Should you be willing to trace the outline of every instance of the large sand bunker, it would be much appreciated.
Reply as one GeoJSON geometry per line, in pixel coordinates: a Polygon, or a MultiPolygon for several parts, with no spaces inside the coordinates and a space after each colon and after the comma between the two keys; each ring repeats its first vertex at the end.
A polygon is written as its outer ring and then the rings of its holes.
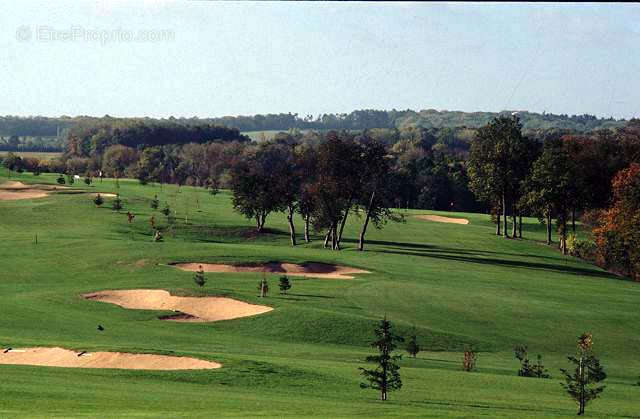
{"type": "Polygon", "coordinates": [[[115,290],[101,291],[96,293],[84,294],[83,298],[115,304],[128,309],[162,310],[178,312],[174,315],[161,317],[164,320],[187,322],[207,322],[225,320],[251,316],[268,312],[273,310],[271,307],[251,304],[226,297],[186,297],[174,296],[163,290],[137,289],[139,290],[115,290]]]}
{"type": "Polygon", "coordinates": [[[203,272],[233,273],[248,272],[261,272],[283,274],[294,276],[335,279],[354,279],[353,274],[366,273],[370,273],[369,271],[343,266],[320,263],[310,263],[301,265],[290,263],[284,263],[272,262],[258,265],[231,265],[219,264],[197,263],[179,263],[171,265],[182,270],[196,272],[202,267],[203,272]]]}
{"type": "Polygon", "coordinates": [[[462,218],[456,218],[446,217],[435,215],[416,215],[415,217],[422,220],[426,220],[431,221],[444,223],[465,224],[463,225],[469,224],[469,220],[462,218]]]}
{"type": "Polygon", "coordinates": [[[150,370],[176,370],[209,369],[221,368],[221,364],[194,358],[147,354],[139,354],[115,352],[76,352],[58,347],[54,348],[36,347],[32,348],[15,349],[0,351],[0,364],[44,366],[78,368],[104,368],[150,370]]]}
{"type": "Polygon", "coordinates": [[[9,181],[0,185],[0,200],[16,200],[40,198],[46,197],[50,192],[62,189],[66,189],[66,187],[53,185],[39,184],[26,185],[21,182],[13,181],[9,181]]]}

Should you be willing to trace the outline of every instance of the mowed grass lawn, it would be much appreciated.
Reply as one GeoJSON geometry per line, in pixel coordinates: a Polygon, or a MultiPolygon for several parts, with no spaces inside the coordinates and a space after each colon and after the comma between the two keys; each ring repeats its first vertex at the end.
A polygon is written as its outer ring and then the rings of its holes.
{"type": "MultiPolygon", "coordinates": [[[[525,240],[508,240],[494,236],[494,227],[484,214],[443,214],[471,219],[468,225],[435,223],[411,217],[428,211],[405,211],[406,224],[389,224],[382,230],[370,229],[365,253],[354,250],[361,220],[353,216],[345,231],[345,249],[339,252],[322,249],[321,237],[291,249],[284,214],[271,214],[267,220],[268,233],[255,237],[252,222],[234,213],[226,190],[215,196],[198,189],[139,185],[137,181],[122,180],[120,190],[126,208],[120,214],[111,210],[112,197],[97,209],[87,194],[59,193],[40,199],[0,202],[0,347],[57,346],[73,349],[123,351],[184,355],[222,362],[219,370],[173,372],[85,369],[0,365],[0,417],[138,416],[142,417],[291,416],[342,417],[346,416],[571,417],[578,410],[560,386],[560,368],[567,366],[566,356],[574,354],[577,336],[588,330],[594,334],[595,347],[609,376],[603,397],[587,407],[587,417],[637,417],[640,413],[640,355],[640,284],[618,279],[595,267],[543,245],[544,229],[535,219],[526,219],[525,240]],[[128,309],[80,298],[81,293],[109,289],[135,289],[139,288],[163,289],[186,295],[222,295],[273,307],[274,311],[254,317],[213,323],[174,323],[156,319],[164,312],[128,309]],[[194,284],[191,274],[164,265],[179,261],[214,262],[318,261],[353,266],[372,271],[353,280],[294,279],[288,297],[277,293],[278,275],[268,275],[272,293],[260,300],[257,287],[261,273],[207,274],[208,284],[201,290],[194,284]],[[379,402],[376,391],[359,389],[359,369],[372,351],[368,346],[375,322],[385,314],[405,337],[415,329],[423,350],[415,360],[406,356],[401,360],[402,390],[392,393],[388,402],[379,402]],[[518,366],[512,351],[515,344],[527,344],[533,359],[539,352],[554,379],[542,380],[516,377],[518,366]],[[154,194],[178,212],[174,232],[165,234],[165,243],[152,243],[149,219],[153,214],[159,224],[166,225],[166,217],[149,206],[154,194]],[[461,372],[462,349],[471,343],[479,350],[477,372],[461,372]],[[136,213],[134,224],[127,224],[126,210],[136,213]]],[[[91,186],[73,185],[90,191],[115,192],[115,182],[106,179],[91,186]]],[[[55,182],[55,174],[18,176],[24,182],[55,182]]]]}

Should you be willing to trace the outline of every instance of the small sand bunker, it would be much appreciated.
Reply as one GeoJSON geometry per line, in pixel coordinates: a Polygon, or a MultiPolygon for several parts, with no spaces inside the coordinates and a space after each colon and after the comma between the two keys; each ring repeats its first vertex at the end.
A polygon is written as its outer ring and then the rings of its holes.
{"type": "Polygon", "coordinates": [[[46,197],[50,192],[62,189],[67,189],[66,187],[53,185],[39,184],[35,184],[27,185],[21,182],[13,181],[9,181],[0,185],[0,200],[18,200],[40,198],[46,197]]]}
{"type": "Polygon", "coordinates": [[[463,225],[469,224],[469,220],[462,218],[456,218],[446,217],[435,215],[416,215],[415,217],[422,220],[426,220],[431,221],[444,223],[465,224],[463,225]]]}
{"type": "Polygon", "coordinates": [[[204,272],[232,273],[249,272],[261,272],[281,274],[285,274],[295,276],[334,279],[354,279],[353,274],[370,273],[369,271],[343,266],[320,263],[310,263],[301,265],[290,263],[283,263],[273,262],[259,265],[231,265],[219,264],[197,263],[179,263],[171,265],[183,270],[195,272],[202,268],[204,272]]]}
{"type": "Polygon", "coordinates": [[[124,308],[154,310],[175,311],[175,315],[161,317],[162,320],[168,320],[184,322],[206,322],[226,320],[257,315],[271,311],[272,307],[251,304],[226,297],[187,297],[173,296],[165,290],[156,290],[141,289],[137,290],[112,290],[82,295],[84,298],[118,305],[124,308]]]}
{"type": "Polygon", "coordinates": [[[116,194],[110,193],[105,193],[97,192],[95,193],[89,193],[90,196],[95,197],[99,194],[101,197],[106,198],[104,197],[112,198],[117,196],[116,194]]]}
{"type": "Polygon", "coordinates": [[[77,352],[57,347],[53,348],[37,347],[31,348],[0,350],[0,364],[25,365],[77,368],[103,368],[149,370],[177,370],[210,369],[220,368],[221,364],[194,358],[147,354],[139,354],[115,352],[77,352]]]}

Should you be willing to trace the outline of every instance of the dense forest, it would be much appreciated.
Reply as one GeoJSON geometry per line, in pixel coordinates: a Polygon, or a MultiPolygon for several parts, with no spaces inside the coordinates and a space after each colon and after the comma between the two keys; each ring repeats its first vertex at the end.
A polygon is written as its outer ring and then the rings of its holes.
{"type": "MultiPolygon", "coordinates": [[[[343,113],[299,116],[298,114],[287,113],[245,116],[232,116],[212,118],[176,118],[172,117],[165,119],[141,118],[114,118],[107,116],[99,118],[84,116],[73,117],[65,116],[54,118],[36,116],[32,117],[0,116],[0,151],[60,151],[69,136],[87,126],[110,126],[136,123],[143,126],[179,125],[188,127],[223,126],[236,129],[242,132],[261,131],[317,130],[315,131],[382,129],[394,131],[415,128],[463,130],[468,129],[475,130],[501,115],[511,115],[514,111],[504,111],[499,113],[481,112],[439,111],[430,109],[420,111],[406,110],[402,111],[364,110],[357,110],[350,113],[343,113]]],[[[528,135],[551,130],[561,130],[576,133],[583,133],[601,129],[614,129],[624,126],[626,121],[609,118],[598,118],[592,115],[560,115],[545,113],[536,113],[523,111],[517,113],[522,124],[523,132],[528,135]]]]}

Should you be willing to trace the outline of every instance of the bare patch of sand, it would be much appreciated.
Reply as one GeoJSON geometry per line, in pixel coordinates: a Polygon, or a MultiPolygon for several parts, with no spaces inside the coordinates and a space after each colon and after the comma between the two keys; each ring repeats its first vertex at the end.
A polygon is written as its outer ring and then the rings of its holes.
{"type": "Polygon", "coordinates": [[[446,217],[435,215],[416,215],[415,217],[422,220],[426,220],[431,221],[444,223],[465,224],[463,225],[469,224],[469,220],[462,218],[456,218],[446,217]]]}
{"type": "Polygon", "coordinates": [[[57,347],[53,348],[39,347],[30,348],[14,349],[5,352],[0,350],[0,364],[46,366],[76,368],[103,368],[149,370],[180,370],[203,369],[219,369],[222,365],[218,363],[194,358],[148,354],[139,354],[115,352],[91,352],[81,353],[57,347]]]}
{"type": "Polygon", "coordinates": [[[90,196],[95,197],[99,194],[100,196],[104,198],[105,197],[112,198],[117,196],[116,194],[110,193],[103,193],[97,192],[95,193],[89,193],[90,196]]]}
{"type": "Polygon", "coordinates": [[[0,200],[16,200],[40,198],[46,197],[51,192],[62,189],[68,189],[67,187],[43,184],[35,184],[27,185],[21,182],[15,181],[9,181],[0,185],[0,200]]]}
{"type": "Polygon", "coordinates": [[[182,270],[196,272],[202,267],[204,272],[232,273],[251,272],[261,272],[283,274],[294,276],[333,279],[354,279],[353,274],[370,273],[369,271],[343,266],[320,263],[310,263],[302,265],[287,263],[272,262],[270,263],[255,265],[234,265],[199,263],[179,263],[170,265],[182,270]]]}
{"type": "Polygon", "coordinates": [[[175,311],[177,315],[161,317],[164,320],[168,320],[184,322],[206,322],[226,320],[257,315],[271,311],[272,307],[251,304],[226,297],[186,297],[174,296],[164,290],[137,289],[139,290],[113,290],[103,291],[83,295],[84,298],[92,300],[115,304],[127,309],[138,309],[175,311]]]}

